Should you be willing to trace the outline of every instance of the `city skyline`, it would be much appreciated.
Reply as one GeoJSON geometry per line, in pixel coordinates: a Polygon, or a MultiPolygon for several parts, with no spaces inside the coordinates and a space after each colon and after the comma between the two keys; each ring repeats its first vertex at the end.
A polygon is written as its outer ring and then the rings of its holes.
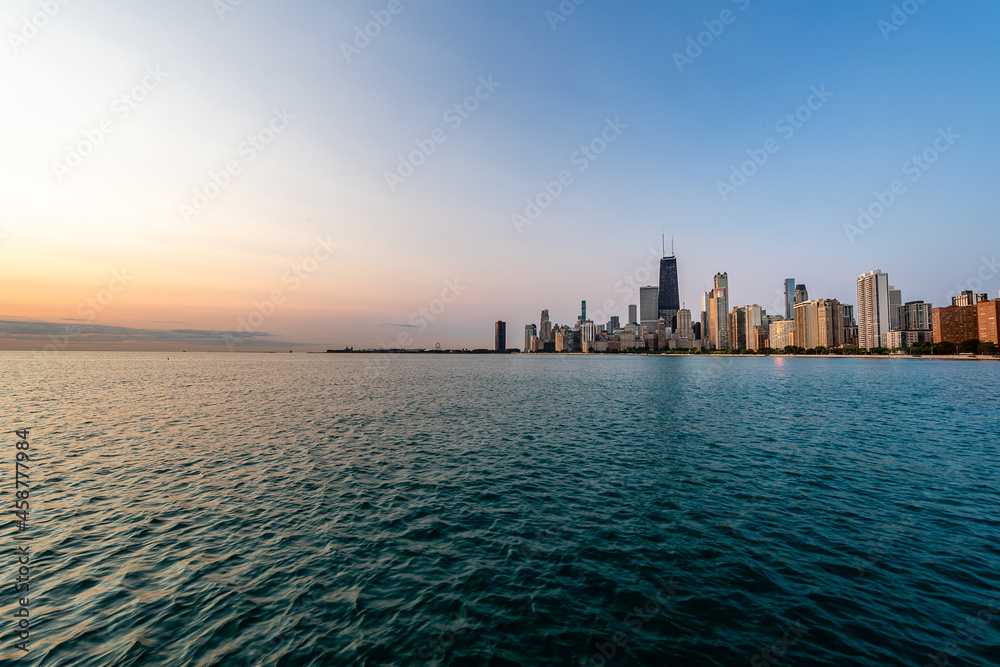
{"type": "MultiPolygon", "coordinates": [[[[889,344],[888,332],[900,328],[898,309],[903,305],[902,290],[888,284],[889,276],[878,268],[856,277],[857,304],[844,302],[843,307],[860,314],[855,324],[859,330],[858,346],[869,347],[867,340],[878,341],[870,347],[896,347],[889,344]],[[870,328],[864,323],[870,320],[870,328]]],[[[316,350],[330,348],[330,344],[293,341],[273,341],[246,335],[245,331],[181,331],[193,337],[175,341],[154,339],[137,345],[133,349],[166,350],[189,348],[193,351],[211,351],[221,345],[230,351],[252,351],[289,346],[316,350]]],[[[582,299],[575,318],[566,318],[562,322],[573,323],[593,322],[596,331],[608,320],[649,324],[640,314],[655,312],[661,314],[661,290],[655,285],[638,286],[637,278],[654,274],[648,268],[651,263],[647,258],[646,265],[616,285],[616,291],[620,294],[630,293],[622,290],[623,285],[636,290],[635,303],[626,303],[623,309],[627,314],[604,310],[612,302],[607,302],[596,310],[600,323],[590,319],[587,312],[587,299],[582,299]]],[[[694,322],[701,316],[700,336],[711,337],[713,349],[723,349],[732,344],[729,338],[732,301],[730,297],[730,279],[727,272],[720,272],[713,279],[713,288],[707,292],[702,300],[702,309],[685,308],[694,322]],[[713,293],[718,295],[716,304],[722,332],[717,335],[712,333],[712,317],[705,304],[712,304],[713,293]]],[[[818,300],[810,299],[807,286],[793,278],[786,278],[780,283],[770,310],[751,299],[755,307],[773,317],[790,304],[794,309],[801,304],[814,304],[832,300],[840,309],[841,301],[836,296],[818,300]]],[[[76,324],[71,320],[69,324],[52,324],[48,334],[48,350],[72,349],[78,346],[66,345],[82,330],[93,330],[96,338],[113,335],[114,329],[128,329],[123,327],[107,327],[95,324],[76,324]]],[[[350,341],[343,345],[338,341],[333,348],[369,349],[429,349],[436,346],[441,349],[440,340],[428,345],[420,345],[405,331],[391,341],[368,348],[350,341]]],[[[676,255],[659,257],[655,274],[670,289],[680,282],[676,255]]],[[[553,326],[559,323],[559,318],[550,318],[548,308],[542,310],[541,324],[525,324],[525,350],[529,349],[532,338],[547,339],[540,335],[546,331],[551,338],[553,326]]],[[[493,349],[508,349],[505,320],[497,320],[493,349]],[[499,346],[502,339],[505,347],[499,346]]],[[[927,308],[921,311],[924,324],[930,322],[930,309],[938,305],[908,298],[905,305],[918,303],[927,308]]],[[[451,349],[481,349],[487,346],[477,338],[470,345],[444,345],[451,349]]],[[[101,298],[87,301],[87,308],[101,309],[101,298]]],[[[421,309],[418,314],[433,321],[434,313],[429,309],[421,309]]],[[[96,344],[79,346],[79,349],[107,349],[106,345],[96,344]]],[[[951,292],[944,306],[950,305],[954,298],[961,299],[960,292],[951,292]]],[[[740,340],[736,349],[757,349],[740,340]]],[[[443,311],[447,300],[438,299],[443,311]]],[[[109,294],[117,290],[110,286],[105,292],[109,294]]],[[[795,344],[803,342],[796,333],[795,344]]],[[[979,294],[970,290],[963,290],[967,294],[979,294]]],[[[656,330],[655,320],[649,330],[656,330]]],[[[130,332],[124,335],[135,337],[135,333],[130,332]]],[[[161,330],[169,334],[177,330],[161,330]]],[[[983,266],[990,266],[985,257],[983,266]]],[[[121,282],[127,283],[127,273],[121,282]]],[[[987,293],[982,293],[989,299],[994,299],[987,293]]],[[[141,335],[142,330],[133,330],[141,335]]],[[[979,326],[973,321],[972,327],[979,326]]],[[[744,336],[749,336],[744,328],[744,336]]]]}
{"type": "Polygon", "coordinates": [[[0,4],[0,146],[0,363],[12,386],[4,394],[10,518],[7,664],[222,665],[633,665],[994,664],[1000,614],[995,403],[1000,384],[1000,240],[997,233],[1000,75],[998,0],[693,1],[239,0],[6,0],[0,4]]]}
{"type": "Polygon", "coordinates": [[[895,26],[892,3],[841,3],[836,6],[739,2],[645,6],[640,13],[588,2],[564,17],[557,2],[490,5],[401,3],[399,14],[387,14],[384,1],[335,6],[306,0],[293,9],[257,4],[182,2],[138,8],[118,0],[62,4],[51,18],[34,1],[18,0],[0,8],[9,56],[0,81],[18,93],[0,112],[7,146],[0,228],[0,347],[39,348],[56,337],[61,350],[100,345],[149,349],[237,345],[392,346],[403,336],[415,347],[483,345],[483,321],[534,322],[534,295],[543,283],[554,320],[569,321],[573,302],[586,294],[595,312],[608,300],[622,316],[641,286],[658,284],[656,265],[634,288],[618,289],[661,254],[660,234],[673,236],[681,262],[677,296],[694,312],[722,267],[732,278],[731,303],[754,303],[777,313],[784,279],[793,275],[814,294],[850,297],[850,276],[889,266],[895,283],[937,305],[961,287],[995,294],[1000,285],[994,242],[970,242],[994,225],[993,183],[1000,130],[993,121],[1000,48],[989,28],[1000,15],[996,3],[970,2],[957,11],[929,2],[895,26]],[[279,48],[261,48],[259,34],[273,35],[279,48]]]}
{"type": "Polygon", "coordinates": [[[992,300],[988,293],[964,290],[939,307],[922,299],[902,299],[903,290],[889,284],[889,274],[877,268],[855,278],[857,304],[842,303],[839,298],[810,298],[807,286],[790,277],[783,280],[778,292],[782,297],[771,314],[758,303],[732,307],[728,272],[715,273],[712,289],[703,294],[699,325],[693,328],[694,314],[690,309],[662,309],[676,291],[678,278],[677,257],[672,253],[659,260],[660,287],[646,286],[639,287],[639,304],[628,304],[625,325],[621,325],[619,316],[601,310],[594,321],[587,316],[587,301],[582,299],[580,313],[572,325],[550,321],[548,309],[542,310],[542,328],[547,334],[538,335],[539,328],[532,324],[526,325],[523,352],[604,351],[624,351],[634,349],[728,351],[757,350],[857,348],[864,350],[906,348],[944,342],[956,344],[974,341],[997,345],[996,316],[1000,295],[992,300]]]}

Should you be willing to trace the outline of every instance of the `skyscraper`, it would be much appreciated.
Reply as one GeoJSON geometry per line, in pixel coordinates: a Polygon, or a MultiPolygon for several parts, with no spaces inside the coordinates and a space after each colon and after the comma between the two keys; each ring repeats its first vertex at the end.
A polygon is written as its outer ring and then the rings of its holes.
{"type": "Polygon", "coordinates": [[[848,347],[856,347],[858,344],[858,330],[857,323],[854,316],[854,306],[847,304],[841,304],[842,310],[842,323],[844,328],[842,338],[842,343],[848,347]]]}
{"type": "Polygon", "coordinates": [[[525,325],[525,341],[524,352],[532,352],[532,341],[537,339],[537,332],[536,325],[532,324],[525,325]]]}
{"type": "Polygon", "coordinates": [[[691,311],[685,308],[678,311],[677,327],[674,333],[678,338],[694,340],[692,322],[692,316],[691,311]]]}
{"type": "Polygon", "coordinates": [[[651,329],[655,329],[659,318],[658,303],[658,288],[655,286],[645,286],[640,288],[639,311],[639,322],[651,329]]]}
{"type": "MultiPolygon", "coordinates": [[[[682,307],[678,312],[676,318],[676,328],[670,336],[668,341],[666,336],[663,336],[663,343],[661,343],[661,349],[673,349],[688,350],[697,346],[694,329],[695,325],[692,322],[692,314],[690,310],[682,307]]],[[[664,325],[663,328],[665,334],[665,321],[661,320],[664,325]]]]}
{"type": "Polygon", "coordinates": [[[794,278],[787,278],[785,281],[785,319],[792,320],[794,316],[794,302],[795,282],[794,278]]]}
{"type": "Polygon", "coordinates": [[[668,326],[676,327],[675,316],[680,307],[678,277],[676,258],[673,255],[661,258],[658,293],[658,311],[656,319],[665,319],[668,326]]]}
{"type": "Polygon", "coordinates": [[[728,314],[728,330],[730,343],[727,349],[734,350],[742,350],[747,349],[746,342],[747,321],[746,318],[747,307],[734,307],[728,314]]]}
{"type": "Polygon", "coordinates": [[[831,348],[840,346],[842,342],[843,328],[843,310],[840,303],[836,300],[817,299],[796,304],[795,309],[794,331],[793,335],[796,346],[808,349],[813,349],[818,347],[831,348]]]}
{"type": "Polygon", "coordinates": [[[866,349],[884,347],[887,343],[890,319],[889,314],[889,294],[888,275],[880,270],[875,270],[857,277],[858,321],[858,347],[866,349]]]}
{"type": "Polygon", "coordinates": [[[539,339],[543,342],[552,342],[553,339],[551,323],[549,317],[549,313],[547,309],[541,311],[541,314],[539,330],[539,339]]]}
{"type": "Polygon", "coordinates": [[[762,318],[763,312],[758,303],[745,307],[745,349],[757,349],[755,334],[755,328],[763,326],[762,318]]]}
{"type": "Polygon", "coordinates": [[[495,351],[502,352],[506,351],[506,326],[504,321],[497,321],[495,324],[495,351]]]}
{"type": "MultiPolygon", "coordinates": [[[[921,301],[911,301],[895,309],[898,315],[892,324],[893,328],[888,332],[886,347],[893,348],[908,348],[918,344],[932,342],[932,305],[921,301]]],[[[890,285],[890,297],[894,293],[890,285]]],[[[891,318],[893,309],[891,306],[890,313],[891,318]]]]}
{"type": "Polygon", "coordinates": [[[805,284],[796,284],[793,299],[793,318],[794,316],[794,305],[796,304],[803,303],[809,300],[808,293],[805,284]]]}
{"type": "Polygon", "coordinates": [[[979,334],[979,318],[978,304],[965,306],[952,306],[932,309],[932,334],[934,343],[949,342],[956,344],[967,341],[977,339],[979,334]]]}
{"type": "Polygon", "coordinates": [[[776,321],[771,323],[769,329],[770,347],[775,350],[782,350],[787,346],[794,345],[794,320],[788,319],[789,320],[776,321]]]}
{"type": "Polygon", "coordinates": [[[582,299],[581,304],[581,314],[579,317],[579,323],[587,320],[586,312],[586,301],[582,299]]]}
{"type": "Polygon", "coordinates": [[[816,341],[816,311],[811,302],[808,301],[800,303],[796,303],[794,309],[794,325],[793,338],[795,346],[806,349],[813,348],[817,345],[816,341]]]}
{"type": "Polygon", "coordinates": [[[794,333],[794,345],[807,349],[820,347],[829,348],[835,348],[843,344],[843,307],[837,300],[818,299],[804,302],[795,306],[794,333]]]}
{"type": "Polygon", "coordinates": [[[630,304],[628,307],[628,324],[634,324],[638,323],[636,310],[637,306],[634,304],[630,304]]]}
{"type": "Polygon", "coordinates": [[[957,306],[966,306],[975,305],[982,301],[988,300],[988,295],[985,293],[975,293],[969,290],[963,290],[959,296],[952,297],[952,305],[957,306]]]}
{"type": "Polygon", "coordinates": [[[710,344],[713,349],[720,350],[730,349],[728,316],[729,312],[728,273],[718,273],[713,280],[713,289],[709,298],[709,315],[708,320],[710,344]]]}
{"type": "Polygon", "coordinates": [[[700,336],[703,341],[703,348],[707,350],[711,348],[710,339],[709,314],[712,291],[702,294],[702,308],[700,320],[700,336]]]}
{"type": "Polygon", "coordinates": [[[817,341],[815,346],[821,346],[827,348],[836,348],[844,344],[843,335],[843,307],[837,299],[819,299],[814,301],[816,310],[817,341]]]}
{"type": "Polygon", "coordinates": [[[899,329],[905,331],[930,331],[932,328],[932,304],[925,303],[921,300],[908,302],[899,308],[899,329]]]}
{"type": "Polygon", "coordinates": [[[890,285],[888,289],[889,301],[889,331],[897,330],[901,329],[899,314],[899,310],[902,305],[901,294],[901,290],[896,289],[890,285]]]}
{"type": "Polygon", "coordinates": [[[977,303],[977,315],[979,330],[979,334],[978,339],[984,343],[991,342],[995,344],[1000,344],[1000,336],[998,336],[998,324],[1000,324],[1000,299],[996,300],[982,300],[977,303]]]}

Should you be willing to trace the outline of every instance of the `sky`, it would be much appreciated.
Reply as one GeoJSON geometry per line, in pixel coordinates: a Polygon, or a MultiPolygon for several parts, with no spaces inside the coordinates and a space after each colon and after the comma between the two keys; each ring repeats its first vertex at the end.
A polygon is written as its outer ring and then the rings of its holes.
{"type": "Polygon", "coordinates": [[[677,256],[681,299],[696,315],[717,271],[729,273],[731,305],[754,304],[781,314],[784,278],[807,284],[810,296],[856,303],[855,277],[876,268],[885,271],[904,298],[945,306],[959,289],[1000,292],[997,175],[1000,5],[993,1],[819,2],[742,0],[683,2],[583,0],[360,0],[347,2],[236,0],[6,0],[0,9],[0,147],[0,349],[176,348],[249,350],[268,345],[311,349],[394,346],[492,347],[494,320],[505,320],[512,346],[545,307],[555,323],[572,323],[584,298],[592,316],[626,315],[642,284],[653,284],[663,237],[677,256]]]}

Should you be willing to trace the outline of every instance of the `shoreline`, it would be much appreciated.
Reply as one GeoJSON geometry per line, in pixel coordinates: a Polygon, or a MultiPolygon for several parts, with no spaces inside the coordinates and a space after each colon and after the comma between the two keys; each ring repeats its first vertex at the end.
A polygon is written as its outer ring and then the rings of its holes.
{"type": "Polygon", "coordinates": [[[519,353],[519,356],[531,356],[535,357],[550,356],[618,357],[675,357],[756,359],[779,358],[827,359],[844,358],[896,360],[942,360],[965,361],[1000,361],[1000,356],[960,355],[923,355],[914,357],[909,355],[860,355],[856,354],[846,355],[835,354],[821,355],[793,355],[779,354],[761,355],[739,354],[691,354],[627,353],[610,354],[606,353],[582,353],[578,352],[568,353],[560,352],[558,353],[519,353]]]}
{"type": "MultiPolygon", "coordinates": [[[[975,355],[926,355],[914,356],[903,354],[873,355],[853,354],[829,354],[817,355],[795,354],[736,354],[722,353],[628,352],[611,353],[555,352],[534,353],[514,352],[500,353],[490,350],[416,350],[412,349],[334,350],[296,350],[299,354],[340,355],[393,355],[444,356],[481,356],[544,357],[571,356],[600,358],[605,357],[681,357],[749,359],[783,358],[826,359],[842,358],[896,360],[1000,361],[1000,355],[991,356],[975,355]]],[[[83,350],[71,349],[47,351],[29,350],[0,350],[4,353],[41,354],[49,355],[55,353],[110,353],[172,355],[195,354],[287,354],[292,351],[284,348],[279,350],[236,350],[230,351],[218,349],[174,350],[111,350],[91,349],[83,350]]]]}

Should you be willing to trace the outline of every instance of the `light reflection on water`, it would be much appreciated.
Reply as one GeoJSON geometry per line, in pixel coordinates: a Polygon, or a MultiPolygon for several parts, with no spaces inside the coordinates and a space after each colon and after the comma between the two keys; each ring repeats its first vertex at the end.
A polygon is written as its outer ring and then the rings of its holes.
{"type": "Polygon", "coordinates": [[[619,632],[628,640],[607,664],[745,664],[779,639],[787,622],[801,622],[807,631],[780,664],[922,664],[952,642],[964,661],[987,663],[1000,639],[995,621],[960,641],[956,628],[990,604],[1000,584],[996,414],[999,364],[919,360],[554,357],[58,353],[32,373],[20,373],[26,355],[0,352],[0,370],[12,389],[0,398],[8,429],[32,427],[33,612],[31,665],[388,664],[582,664],[619,632]],[[625,620],[658,581],[674,579],[677,592],[639,631],[625,620]]]}

